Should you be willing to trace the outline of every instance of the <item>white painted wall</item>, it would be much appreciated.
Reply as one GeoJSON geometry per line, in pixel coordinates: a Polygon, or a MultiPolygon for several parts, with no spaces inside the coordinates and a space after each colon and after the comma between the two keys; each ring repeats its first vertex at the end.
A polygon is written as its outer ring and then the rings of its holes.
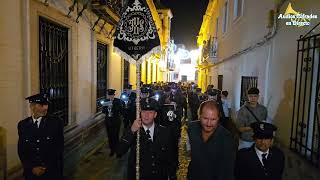
{"type": "Polygon", "coordinates": [[[10,168],[11,167],[19,162],[16,149],[17,143],[17,122],[22,119],[27,104],[24,99],[25,93],[23,90],[23,81],[24,73],[23,69],[24,63],[24,57],[22,45],[23,40],[22,33],[22,25],[23,19],[21,8],[23,3],[19,0],[6,0],[1,2],[0,11],[0,52],[1,56],[0,65],[0,95],[1,99],[0,106],[0,126],[6,130],[7,161],[10,168]]]}
{"type": "MultiPolygon", "coordinates": [[[[280,20],[277,33],[274,38],[262,46],[251,51],[226,61],[222,64],[211,68],[211,75],[213,76],[215,86],[217,87],[217,75],[222,73],[224,77],[223,84],[223,89],[228,90],[235,110],[239,109],[240,100],[241,76],[258,76],[258,87],[260,90],[260,103],[266,105],[268,109],[270,117],[279,128],[277,134],[280,141],[288,146],[290,138],[293,98],[295,75],[297,40],[301,34],[304,34],[318,22],[320,21],[320,1],[306,0],[296,0],[291,2],[295,10],[307,14],[318,14],[319,19],[311,21],[313,26],[307,27],[292,27],[286,26],[284,20],[280,20]]],[[[273,1],[266,0],[262,0],[257,3],[253,0],[246,0],[244,6],[244,15],[235,21],[229,19],[228,31],[222,35],[222,19],[220,16],[220,27],[218,35],[219,47],[218,54],[219,60],[229,57],[235,53],[254,44],[261,39],[268,33],[267,24],[267,12],[274,7],[273,1]]],[[[281,8],[280,13],[284,13],[288,5],[288,0],[281,8]]],[[[218,3],[220,8],[219,12],[222,13],[222,4],[223,0],[218,3]]],[[[210,25],[214,28],[215,21],[210,25]]],[[[232,13],[229,18],[233,17],[232,13]]],[[[231,8],[233,9],[231,2],[231,8]]]]}

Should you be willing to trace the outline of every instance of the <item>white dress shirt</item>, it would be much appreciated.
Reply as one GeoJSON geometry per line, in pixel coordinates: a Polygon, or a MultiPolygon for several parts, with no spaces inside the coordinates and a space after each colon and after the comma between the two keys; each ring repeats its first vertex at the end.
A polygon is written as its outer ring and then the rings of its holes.
{"type": "Polygon", "coordinates": [[[222,105],[225,116],[226,117],[230,117],[230,114],[229,109],[231,109],[231,104],[230,100],[226,99],[222,99],[221,102],[222,100],[222,105]]]}
{"type": "Polygon", "coordinates": [[[260,151],[255,145],[255,150],[258,157],[262,165],[264,165],[262,159],[262,154],[267,154],[266,157],[267,159],[269,154],[269,150],[268,148],[267,152],[264,152],[260,151]]]}
{"type": "Polygon", "coordinates": [[[154,122],[151,127],[148,128],[148,127],[143,124],[142,125],[145,131],[149,130],[151,132],[149,133],[153,142],[154,129],[155,125],[154,122]]]}
{"type": "Polygon", "coordinates": [[[36,119],[33,117],[32,116],[33,122],[34,124],[37,120],[37,127],[39,128],[41,120],[42,120],[42,117],[40,117],[37,119],[36,119]]]}

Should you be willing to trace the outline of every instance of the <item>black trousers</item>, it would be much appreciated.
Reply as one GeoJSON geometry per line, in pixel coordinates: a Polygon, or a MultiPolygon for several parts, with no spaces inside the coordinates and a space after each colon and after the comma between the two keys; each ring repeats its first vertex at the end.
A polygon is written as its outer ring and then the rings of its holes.
{"type": "Polygon", "coordinates": [[[108,141],[109,147],[111,152],[115,152],[117,144],[119,143],[119,136],[121,123],[121,119],[120,118],[116,118],[110,117],[112,118],[107,117],[106,119],[105,117],[105,123],[107,134],[108,141]]]}

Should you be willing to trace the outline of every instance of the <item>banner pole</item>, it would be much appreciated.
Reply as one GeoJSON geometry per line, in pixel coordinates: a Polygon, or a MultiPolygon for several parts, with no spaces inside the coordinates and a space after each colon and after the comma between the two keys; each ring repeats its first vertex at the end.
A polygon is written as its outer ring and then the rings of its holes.
{"type": "MultiPolygon", "coordinates": [[[[140,90],[141,74],[140,63],[136,63],[136,119],[139,119],[140,117],[140,90]]],[[[137,132],[136,147],[136,180],[139,180],[140,174],[140,128],[137,132]]]]}

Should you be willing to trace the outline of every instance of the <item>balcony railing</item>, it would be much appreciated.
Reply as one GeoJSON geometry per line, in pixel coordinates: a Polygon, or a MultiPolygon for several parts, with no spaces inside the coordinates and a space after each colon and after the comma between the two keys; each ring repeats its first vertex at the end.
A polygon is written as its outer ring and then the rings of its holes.
{"type": "Polygon", "coordinates": [[[128,0],[91,0],[91,4],[94,6],[106,6],[112,11],[119,16],[121,16],[122,10],[124,3],[128,0]]]}
{"type": "Polygon", "coordinates": [[[218,46],[218,42],[216,37],[213,37],[211,38],[207,41],[204,43],[202,54],[202,62],[206,61],[210,63],[216,63],[217,61],[217,54],[218,46]]]}
{"type": "Polygon", "coordinates": [[[170,71],[174,71],[175,70],[175,66],[174,62],[172,62],[168,61],[167,66],[168,70],[170,71]]]}

